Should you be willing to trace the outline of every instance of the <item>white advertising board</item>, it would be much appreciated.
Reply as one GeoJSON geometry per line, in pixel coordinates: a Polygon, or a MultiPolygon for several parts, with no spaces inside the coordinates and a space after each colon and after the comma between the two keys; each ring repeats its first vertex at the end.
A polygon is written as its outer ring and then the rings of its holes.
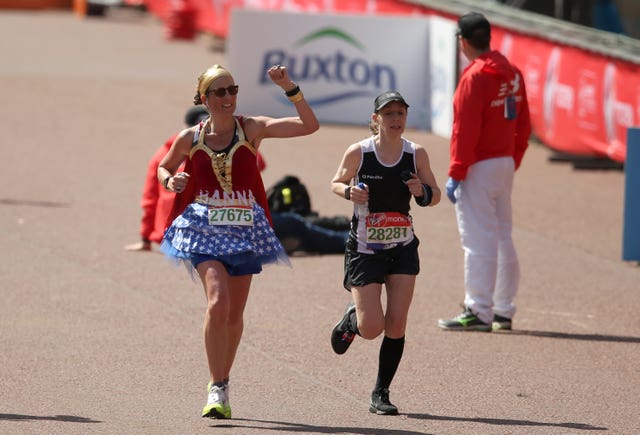
{"type": "Polygon", "coordinates": [[[452,101],[456,85],[456,71],[457,43],[455,33],[458,25],[455,21],[435,16],[431,16],[430,21],[429,55],[430,59],[430,89],[431,129],[434,134],[447,138],[451,137],[451,132],[453,116],[452,101]]]}
{"type": "Polygon", "coordinates": [[[386,90],[398,90],[405,98],[410,106],[407,127],[425,130],[431,129],[428,58],[429,34],[429,20],[425,17],[363,16],[272,12],[236,8],[232,12],[227,48],[229,67],[240,89],[238,100],[238,113],[249,115],[290,116],[296,113],[280,88],[273,84],[265,73],[268,67],[275,64],[286,66],[292,79],[299,84],[320,122],[362,125],[368,125],[375,97],[386,90]]]}

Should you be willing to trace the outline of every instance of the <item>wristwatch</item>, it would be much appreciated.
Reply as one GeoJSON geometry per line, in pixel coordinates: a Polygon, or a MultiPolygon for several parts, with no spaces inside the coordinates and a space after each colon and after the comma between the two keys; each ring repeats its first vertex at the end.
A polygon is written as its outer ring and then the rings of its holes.
{"type": "Polygon", "coordinates": [[[346,200],[350,200],[350,192],[351,186],[347,186],[344,191],[344,197],[346,200]]]}

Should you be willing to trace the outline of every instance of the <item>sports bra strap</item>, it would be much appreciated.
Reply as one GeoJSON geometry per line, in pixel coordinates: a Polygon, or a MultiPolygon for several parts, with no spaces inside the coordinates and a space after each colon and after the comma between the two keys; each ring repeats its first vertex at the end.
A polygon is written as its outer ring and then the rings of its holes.
{"type": "MultiPolygon", "coordinates": [[[[195,131],[190,156],[191,157],[197,149],[202,149],[211,157],[214,153],[204,142],[205,134],[202,134],[205,125],[203,120],[198,126],[195,131]]],[[[252,144],[247,141],[240,119],[242,117],[234,117],[236,125],[236,132],[238,139],[232,148],[232,151],[228,154],[232,155],[238,147],[245,146],[250,149],[253,154],[257,154],[257,151],[252,144]]]]}
{"type": "Polygon", "coordinates": [[[206,120],[202,120],[197,126],[195,130],[192,142],[192,148],[197,145],[200,136],[205,124],[206,120]]]}

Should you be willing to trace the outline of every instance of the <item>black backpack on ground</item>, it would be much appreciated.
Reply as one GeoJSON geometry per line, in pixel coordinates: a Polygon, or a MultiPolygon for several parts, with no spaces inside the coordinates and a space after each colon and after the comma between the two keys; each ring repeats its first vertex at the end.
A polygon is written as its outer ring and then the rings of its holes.
{"type": "Polygon", "coordinates": [[[266,191],[268,204],[271,212],[274,213],[293,212],[304,216],[312,214],[310,197],[307,189],[305,185],[301,183],[298,177],[291,175],[286,175],[278,181],[266,191]]]}

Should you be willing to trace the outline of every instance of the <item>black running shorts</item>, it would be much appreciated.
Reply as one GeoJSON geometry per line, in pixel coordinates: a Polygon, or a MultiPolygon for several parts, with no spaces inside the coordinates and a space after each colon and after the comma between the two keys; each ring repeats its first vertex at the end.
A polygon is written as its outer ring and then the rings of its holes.
{"type": "Polygon", "coordinates": [[[367,254],[356,252],[355,241],[350,239],[345,253],[344,274],[344,280],[343,284],[346,290],[350,291],[352,286],[359,287],[372,283],[384,284],[386,276],[395,274],[418,275],[420,268],[418,250],[419,240],[414,235],[414,239],[407,245],[386,250],[378,251],[372,254],[367,254]]]}

